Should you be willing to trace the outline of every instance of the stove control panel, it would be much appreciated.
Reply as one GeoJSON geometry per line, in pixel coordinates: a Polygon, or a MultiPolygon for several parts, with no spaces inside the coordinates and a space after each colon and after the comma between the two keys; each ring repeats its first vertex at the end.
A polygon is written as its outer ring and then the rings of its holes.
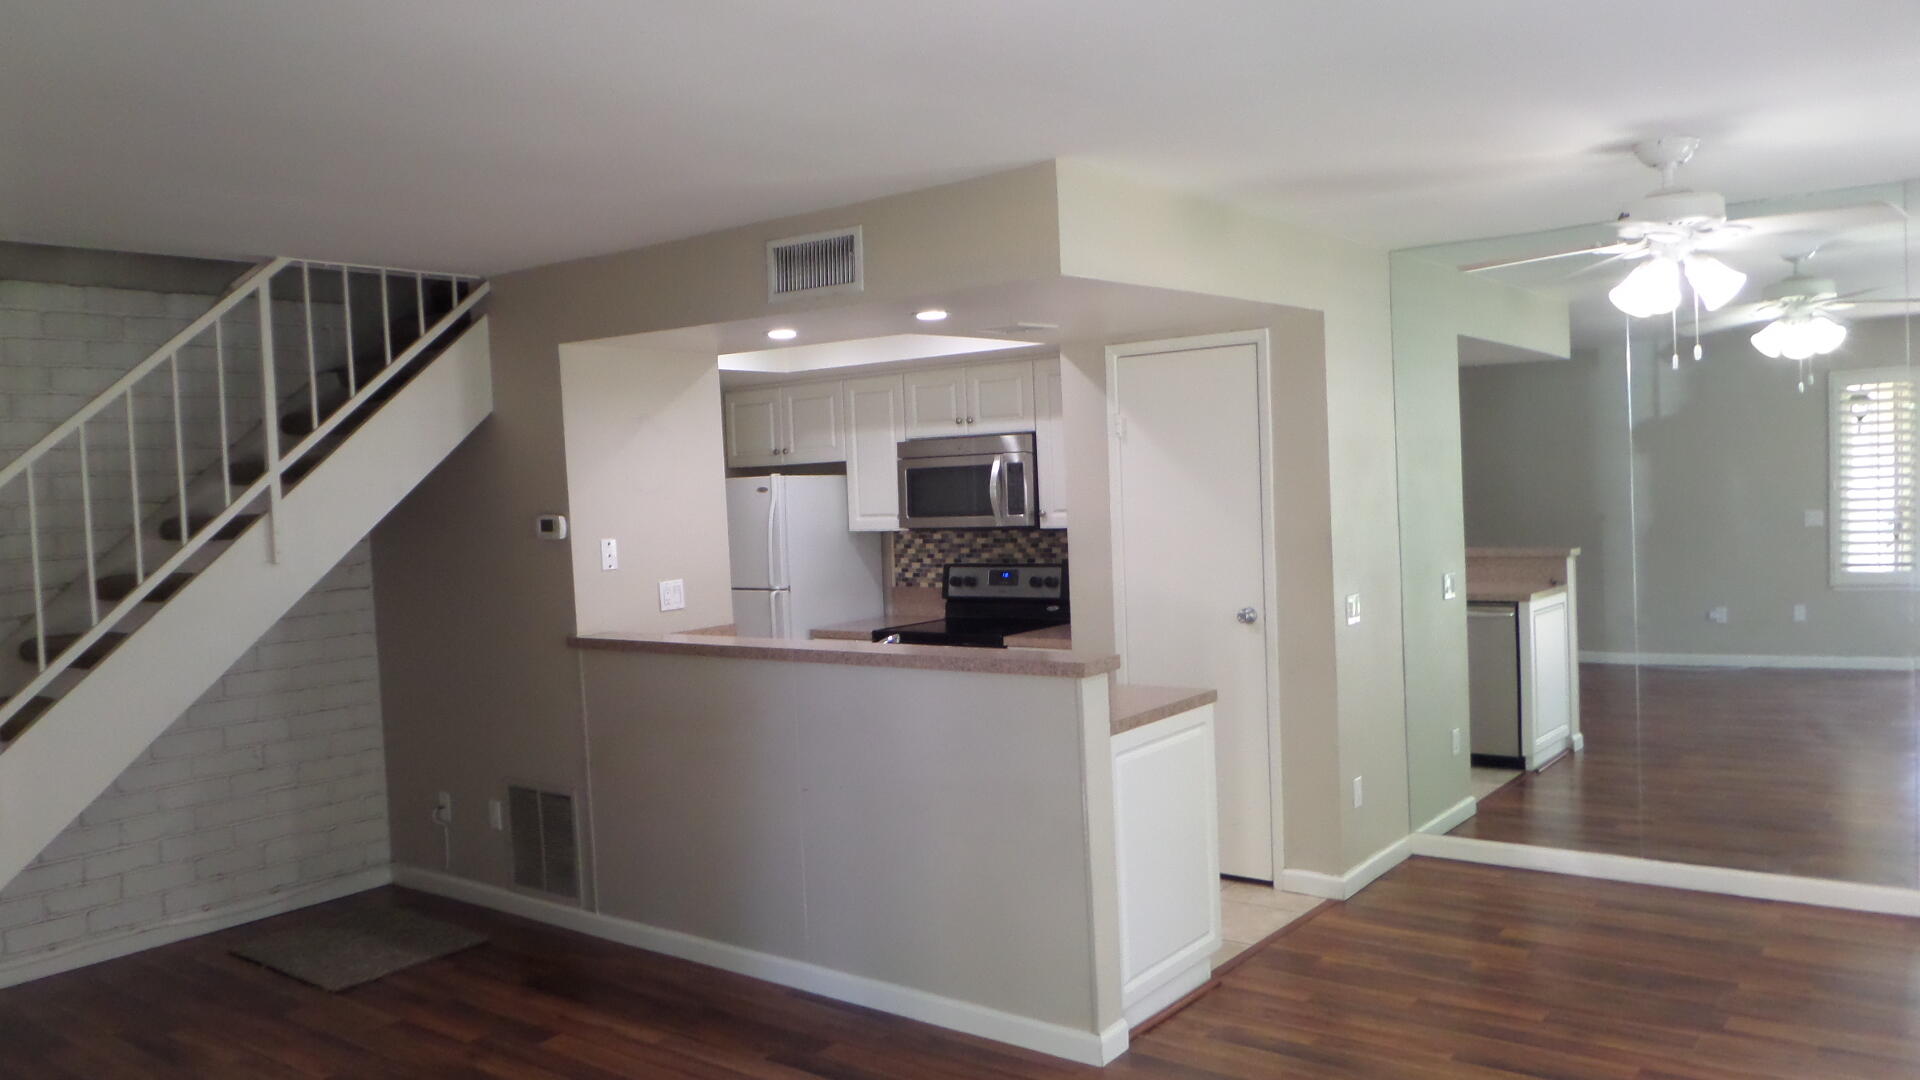
{"type": "Polygon", "coordinates": [[[1008,564],[949,565],[945,570],[944,593],[948,599],[1050,600],[1059,600],[1067,594],[1066,566],[1057,564],[1026,565],[1008,564]]]}

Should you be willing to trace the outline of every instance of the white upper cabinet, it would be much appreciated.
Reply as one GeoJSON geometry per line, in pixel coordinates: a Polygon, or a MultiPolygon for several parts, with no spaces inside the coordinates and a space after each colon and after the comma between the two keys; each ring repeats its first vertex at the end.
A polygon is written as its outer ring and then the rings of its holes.
{"type": "Polygon", "coordinates": [[[968,434],[994,434],[1029,431],[1035,431],[1034,366],[1029,360],[996,364],[969,365],[965,370],[968,434]]]}
{"type": "Polygon", "coordinates": [[[729,467],[747,467],[776,464],[781,460],[780,452],[784,447],[785,416],[778,387],[729,392],[724,397],[726,450],[726,462],[729,467]]]}
{"type": "Polygon", "coordinates": [[[904,378],[907,438],[926,438],[967,434],[966,417],[967,391],[966,368],[943,368],[908,373],[904,378]]]}
{"type": "Polygon", "coordinates": [[[1061,365],[1058,359],[1035,362],[1033,366],[1036,456],[1039,518],[1040,528],[1063,529],[1068,527],[1065,456],[1065,433],[1061,389],[1061,365]]]}
{"type": "Polygon", "coordinates": [[[793,464],[841,461],[846,457],[841,395],[842,383],[833,382],[803,384],[781,388],[787,433],[785,452],[780,457],[782,463],[793,464]]]}
{"type": "Polygon", "coordinates": [[[724,395],[727,466],[734,468],[841,461],[845,455],[845,424],[842,416],[841,385],[838,381],[731,391],[724,395]]]}
{"type": "Polygon", "coordinates": [[[849,524],[851,531],[891,531],[899,529],[897,443],[907,437],[904,381],[899,375],[847,380],[844,384],[844,415],[847,421],[846,436],[849,524]]]}

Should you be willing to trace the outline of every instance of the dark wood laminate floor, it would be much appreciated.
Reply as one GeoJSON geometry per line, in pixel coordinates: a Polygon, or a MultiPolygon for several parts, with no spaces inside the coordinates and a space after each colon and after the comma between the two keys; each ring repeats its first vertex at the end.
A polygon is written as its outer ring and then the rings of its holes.
{"type": "Polygon", "coordinates": [[[1234,1078],[1595,1078],[1599,1080],[1913,1077],[1920,1074],[1920,922],[1416,858],[1267,946],[1227,975],[1219,988],[1146,1034],[1105,1073],[421,894],[385,889],[333,904],[402,904],[490,932],[490,943],[338,995],[311,989],[226,954],[236,938],[325,913],[322,907],[0,991],[0,1076],[41,1078],[424,1077],[593,1078],[1046,1080],[1103,1075],[1191,1080],[1234,1078]]]}
{"type": "Polygon", "coordinates": [[[1714,866],[1920,888],[1920,727],[1916,721],[1913,675],[1905,672],[1643,668],[1588,664],[1582,668],[1582,721],[1587,749],[1501,789],[1480,803],[1476,816],[1452,831],[1454,835],[1714,866]]]}

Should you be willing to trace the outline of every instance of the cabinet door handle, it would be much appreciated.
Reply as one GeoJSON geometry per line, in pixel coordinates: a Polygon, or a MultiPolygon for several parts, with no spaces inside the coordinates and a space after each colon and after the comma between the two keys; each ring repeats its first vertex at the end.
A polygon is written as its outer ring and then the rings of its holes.
{"type": "Polygon", "coordinates": [[[969,426],[975,423],[975,419],[972,417],[967,417],[966,422],[969,426]]]}
{"type": "Polygon", "coordinates": [[[958,426],[964,425],[965,422],[962,418],[956,417],[954,423],[958,426]]]}

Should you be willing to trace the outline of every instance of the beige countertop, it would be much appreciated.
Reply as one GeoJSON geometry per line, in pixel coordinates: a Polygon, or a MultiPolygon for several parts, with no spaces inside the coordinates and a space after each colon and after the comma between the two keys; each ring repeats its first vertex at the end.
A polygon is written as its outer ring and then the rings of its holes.
{"type": "Polygon", "coordinates": [[[1117,671],[1120,658],[1110,654],[1084,653],[1055,648],[986,649],[945,646],[888,645],[847,639],[784,640],[711,634],[604,634],[569,636],[568,643],[582,649],[649,652],[727,658],[971,672],[1081,678],[1117,671]]]}
{"type": "MultiPolygon", "coordinates": [[[[926,621],[909,614],[878,617],[816,628],[810,632],[810,639],[869,641],[874,630],[915,621],[926,621]]],[[[1072,650],[1071,626],[1058,626],[1009,636],[1007,640],[1008,647],[1072,650]]],[[[926,618],[932,619],[941,617],[936,614],[926,618]]]]}
{"type": "Polygon", "coordinates": [[[1209,689],[1139,685],[1115,685],[1110,688],[1111,731],[1114,735],[1215,702],[1218,696],[1216,691],[1209,689]]]}

